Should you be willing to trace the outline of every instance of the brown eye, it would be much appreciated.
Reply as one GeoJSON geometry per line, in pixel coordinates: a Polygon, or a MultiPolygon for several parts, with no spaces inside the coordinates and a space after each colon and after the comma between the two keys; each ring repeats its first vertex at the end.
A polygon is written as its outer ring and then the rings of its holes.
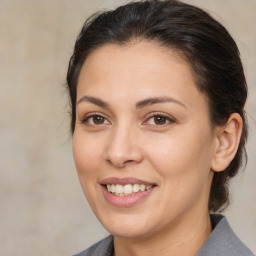
{"type": "Polygon", "coordinates": [[[104,117],[100,115],[96,114],[92,114],[92,115],[86,117],[82,120],[82,124],[83,123],[87,124],[91,126],[102,125],[109,124],[109,121],[104,117]]]}
{"type": "Polygon", "coordinates": [[[104,118],[100,116],[93,116],[93,123],[96,124],[103,124],[105,119],[106,118],[104,118]]]}
{"type": "Polygon", "coordinates": [[[161,114],[155,114],[150,117],[149,117],[145,123],[145,124],[149,125],[160,126],[169,125],[167,124],[175,123],[175,120],[168,116],[161,114]]]}
{"type": "Polygon", "coordinates": [[[155,116],[154,119],[155,124],[158,125],[162,125],[166,123],[167,119],[166,117],[160,116],[155,116]]]}

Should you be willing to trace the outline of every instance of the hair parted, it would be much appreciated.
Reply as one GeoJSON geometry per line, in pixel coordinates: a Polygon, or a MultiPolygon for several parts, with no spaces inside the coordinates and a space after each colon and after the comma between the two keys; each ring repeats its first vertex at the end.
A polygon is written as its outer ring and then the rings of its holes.
{"type": "Polygon", "coordinates": [[[110,43],[124,45],[137,40],[147,40],[156,42],[160,45],[175,51],[183,57],[191,66],[198,89],[207,96],[210,112],[210,118],[213,126],[224,125],[232,113],[239,113],[243,120],[243,128],[239,146],[235,157],[227,168],[223,172],[214,172],[209,201],[209,211],[216,212],[225,208],[229,203],[229,196],[228,183],[230,178],[236,175],[246,155],[245,145],[247,137],[247,122],[244,108],[247,96],[247,86],[239,51],[235,42],[226,29],[206,12],[197,7],[174,0],[147,0],[128,3],[114,10],[96,13],[86,21],[76,41],[73,54],[70,60],[67,75],[67,82],[71,106],[71,131],[74,132],[76,119],[76,95],[78,78],[82,66],[89,54],[99,47],[110,43]]]}

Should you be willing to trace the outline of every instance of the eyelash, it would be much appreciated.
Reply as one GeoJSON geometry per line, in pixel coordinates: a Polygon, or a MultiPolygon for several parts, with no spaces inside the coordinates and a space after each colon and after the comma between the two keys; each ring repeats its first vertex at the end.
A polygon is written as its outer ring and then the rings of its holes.
{"type": "Polygon", "coordinates": [[[175,123],[175,119],[165,114],[161,113],[153,113],[149,114],[146,118],[146,122],[148,122],[150,119],[158,117],[162,118],[166,121],[165,122],[164,124],[154,124],[154,125],[159,127],[160,128],[165,126],[169,124],[175,123]]]}
{"type": "Polygon", "coordinates": [[[96,113],[92,113],[84,117],[81,121],[83,123],[88,123],[88,125],[94,126],[93,125],[99,126],[96,124],[89,124],[88,122],[89,119],[92,118],[96,117],[100,117],[104,119],[104,121],[108,119],[106,118],[101,114],[99,113],[94,112],[96,113]]]}
{"type": "MultiPolygon", "coordinates": [[[[166,123],[162,124],[158,124],[160,125],[154,124],[155,125],[161,127],[168,125],[168,123],[175,123],[176,122],[174,118],[172,118],[169,116],[162,113],[151,113],[146,117],[146,121],[142,123],[148,122],[150,119],[158,117],[163,118],[164,118],[165,122],[166,123]],[[166,122],[167,120],[168,122],[167,124],[166,122]]],[[[107,120],[101,113],[92,113],[84,117],[81,121],[82,123],[86,123],[90,126],[97,126],[104,125],[104,123],[102,124],[89,124],[88,121],[89,120],[92,118],[97,117],[103,118],[104,122],[107,120]]]]}

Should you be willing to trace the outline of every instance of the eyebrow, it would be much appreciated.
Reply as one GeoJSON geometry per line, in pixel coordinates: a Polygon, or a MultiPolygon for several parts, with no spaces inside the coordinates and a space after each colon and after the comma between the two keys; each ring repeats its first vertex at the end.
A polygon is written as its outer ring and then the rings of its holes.
{"type": "MultiPolygon", "coordinates": [[[[147,106],[159,103],[163,103],[170,102],[175,103],[185,108],[187,108],[186,105],[179,101],[173,98],[169,97],[151,97],[137,102],[135,106],[137,110],[147,106]]],[[[89,102],[103,108],[110,108],[110,105],[106,102],[98,98],[93,97],[89,96],[83,96],[77,103],[77,105],[81,103],[82,102],[89,102]]]]}
{"type": "Polygon", "coordinates": [[[179,101],[173,98],[169,97],[154,97],[152,98],[148,98],[144,100],[140,101],[136,103],[136,109],[139,109],[149,105],[153,105],[153,104],[169,102],[175,103],[185,108],[187,108],[186,105],[179,101]]]}
{"type": "Polygon", "coordinates": [[[98,98],[93,97],[89,96],[84,96],[76,103],[77,105],[82,102],[89,102],[96,105],[101,107],[104,108],[110,108],[109,104],[106,102],[98,98]]]}

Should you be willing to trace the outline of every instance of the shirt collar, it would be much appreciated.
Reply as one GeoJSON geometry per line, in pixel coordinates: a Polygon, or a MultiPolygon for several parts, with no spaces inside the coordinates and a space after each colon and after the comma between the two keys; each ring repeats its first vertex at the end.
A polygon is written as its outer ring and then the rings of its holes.
{"type": "Polygon", "coordinates": [[[219,214],[210,214],[213,230],[211,234],[203,246],[199,251],[196,256],[206,256],[204,255],[211,256],[219,255],[226,256],[224,255],[241,256],[253,256],[252,252],[243,244],[233,231],[230,226],[226,218],[219,214]]]}

